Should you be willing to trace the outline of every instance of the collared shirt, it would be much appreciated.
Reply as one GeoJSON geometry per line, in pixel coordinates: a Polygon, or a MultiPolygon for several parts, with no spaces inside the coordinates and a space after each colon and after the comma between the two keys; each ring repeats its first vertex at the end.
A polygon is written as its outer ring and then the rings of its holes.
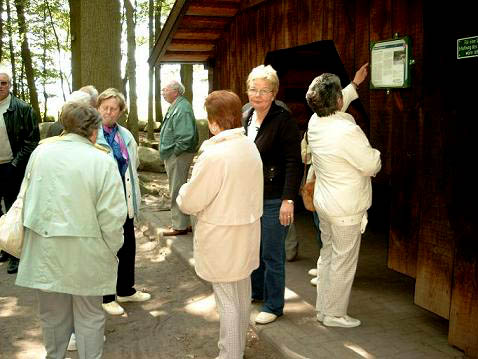
{"type": "Polygon", "coordinates": [[[260,124],[258,123],[257,122],[257,114],[255,110],[252,115],[250,123],[248,124],[247,133],[247,137],[251,139],[254,142],[257,136],[257,134],[260,128],[260,124]]]}
{"type": "Polygon", "coordinates": [[[0,163],[7,163],[13,161],[13,154],[8,136],[8,135],[3,115],[7,110],[10,104],[11,98],[11,94],[2,101],[0,101],[0,115],[1,113],[0,120],[0,163]]]}

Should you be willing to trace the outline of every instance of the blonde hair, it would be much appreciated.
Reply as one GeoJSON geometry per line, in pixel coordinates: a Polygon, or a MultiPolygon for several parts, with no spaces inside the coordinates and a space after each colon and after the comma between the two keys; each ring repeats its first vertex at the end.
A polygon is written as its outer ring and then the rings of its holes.
{"type": "Polygon", "coordinates": [[[253,81],[257,79],[262,79],[268,81],[272,85],[272,89],[274,96],[277,94],[279,87],[279,79],[276,70],[270,65],[264,66],[266,65],[259,65],[252,70],[248,76],[246,83],[248,89],[251,88],[253,81]]]}

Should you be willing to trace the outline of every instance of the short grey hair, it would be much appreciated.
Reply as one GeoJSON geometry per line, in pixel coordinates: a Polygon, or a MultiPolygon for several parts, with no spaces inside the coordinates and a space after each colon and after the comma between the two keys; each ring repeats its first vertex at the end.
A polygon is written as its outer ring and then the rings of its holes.
{"type": "Polygon", "coordinates": [[[96,108],[98,96],[99,95],[98,91],[94,86],[90,85],[87,85],[80,88],[79,91],[81,91],[88,94],[90,97],[90,105],[96,108]]]}
{"type": "Polygon", "coordinates": [[[248,89],[251,88],[253,81],[257,79],[262,79],[268,81],[272,86],[272,90],[275,97],[279,89],[279,79],[276,70],[270,65],[264,66],[266,65],[259,65],[252,70],[248,76],[246,83],[248,89]]]}
{"type": "Polygon", "coordinates": [[[86,138],[90,138],[94,131],[98,130],[99,126],[102,121],[102,118],[99,112],[88,104],[73,102],[68,102],[63,105],[60,117],[60,122],[64,127],[65,131],[68,133],[74,133],[86,138]]]}
{"type": "Polygon", "coordinates": [[[177,91],[180,96],[183,96],[185,92],[185,88],[183,84],[181,82],[174,80],[173,80],[166,86],[173,90],[177,91]]]}
{"type": "Polygon", "coordinates": [[[342,99],[342,89],[339,77],[333,74],[328,73],[324,73],[317,77],[312,81],[306,94],[306,100],[311,109],[320,117],[325,117],[334,114],[339,109],[339,99],[342,99]]]}
{"type": "Polygon", "coordinates": [[[10,85],[12,84],[12,73],[11,68],[7,66],[4,64],[0,64],[0,74],[3,74],[7,76],[9,81],[10,85]]]}
{"type": "Polygon", "coordinates": [[[86,105],[90,105],[90,95],[85,92],[78,90],[73,92],[67,97],[65,104],[66,103],[77,103],[86,105]]]}

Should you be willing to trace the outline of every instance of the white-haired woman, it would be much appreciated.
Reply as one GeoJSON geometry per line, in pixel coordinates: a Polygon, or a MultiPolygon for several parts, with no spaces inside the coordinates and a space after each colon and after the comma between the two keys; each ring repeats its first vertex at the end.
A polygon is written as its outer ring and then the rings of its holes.
{"type": "Polygon", "coordinates": [[[256,145],[260,153],[263,163],[264,185],[264,201],[263,216],[261,220],[261,258],[259,268],[251,274],[252,290],[252,300],[264,300],[261,311],[254,321],[260,324],[266,324],[275,320],[283,314],[285,285],[285,247],[284,242],[288,227],[294,220],[294,201],[297,196],[301,179],[301,162],[300,137],[298,126],[284,107],[278,105],[274,101],[279,89],[279,81],[276,71],[270,66],[260,65],[252,70],[247,79],[247,91],[251,108],[243,113],[243,122],[247,135],[256,145]]]}
{"type": "MultiPolygon", "coordinates": [[[[92,107],[96,108],[96,104],[97,100],[98,92],[94,86],[89,85],[83,87],[78,90],[71,93],[67,98],[65,103],[79,103],[92,106],[92,107]]],[[[46,136],[46,138],[60,135],[63,132],[64,128],[60,121],[57,121],[49,126],[46,136]]]]}
{"type": "Polygon", "coordinates": [[[317,287],[317,319],[326,326],[347,327],[355,327],[361,324],[360,320],[348,316],[347,311],[351,289],[355,274],[360,246],[361,233],[365,230],[367,211],[371,204],[372,194],[371,179],[381,168],[380,152],[371,147],[365,135],[351,115],[340,111],[345,103],[339,78],[334,74],[324,73],[313,80],[306,95],[307,102],[314,112],[308,124],[308,138],[312,153],[312,165],[317,179],[314,191],[314,206],[320,219],[321,238],[323,246],[320,253],[319,281],[317,287]]]}

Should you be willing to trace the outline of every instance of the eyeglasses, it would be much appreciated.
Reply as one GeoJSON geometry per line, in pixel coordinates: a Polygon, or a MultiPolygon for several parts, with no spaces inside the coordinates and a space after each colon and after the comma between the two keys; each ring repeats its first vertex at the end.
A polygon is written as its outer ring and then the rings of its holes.
{"type": "Polygon", "coordinates": [[[267,95],[273,92],[271,91],[273,90],[267,88],[258,90],[254,88],[251,88],[247,90],[247,93],[252,96],[256,96],[257,95],[262,96],[267,95]]]}
{"type": "Polygon", "coordinates": [[[2,86],[6,86],[10,83],[7,81],[0,81],[0,85],[2,86]]]}

